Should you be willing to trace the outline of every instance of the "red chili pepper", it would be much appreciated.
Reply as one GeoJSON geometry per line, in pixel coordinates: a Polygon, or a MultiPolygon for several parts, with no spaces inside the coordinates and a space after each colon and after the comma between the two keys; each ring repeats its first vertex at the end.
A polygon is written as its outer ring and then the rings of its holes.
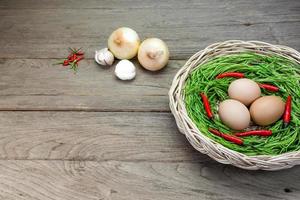
{"type": "Polygon", "coordinates": [[[220,79],[226,77],[242,78],[246,77],[245,76],[243,73],[237,72],[226,72],[221,74],[220,74],[215,78],[220,79]]]}
{"type": "Polygon", "coordinates": [[[235,136],[222,133],[215,129],[209,128],[209,131],[215,135],[223,138],[228,141],[229,141],[238,145],[243,145],[244,142],[243,141],[241,138],[235,136]]]}
{"type": "Polygon", "coordinates": [[[84,59],[84,52],[79,50],[82,48],[77,49],[75,48],[68,48],[70,49],[70,53],[65,60],[55,64],[60,64],[64,66],[66,66],[70,65],[70,68],[74,70],[75,72],[77,71],[78,63],[80,60],[84,59]]]}
{"type": "Polygon", "coordinates": [[[72,53],[68,55],[67,59],[70,60],[71,60],[72,56],[73,58],[73,53],[72,53]]]}
{"type": "Polygon", "coordinates": [[[272,131],[270,130],[253,130],[251,131],[242,132],[236,133],[235,132],[235,136],[241,137],[246,136],[254,136],[252,135],[261,136],[268,136],[272,135],[272,131]]]}
{"type": "Polygon", "coordinates": [[[75,54],[80,56],[85,54],[83,53],[85,52],[80,51],[79,51],[75,54]]]}
{"type": "Polygon", "coordinates": [[[291,118],[291,111],[292,97],[289,95],[287,98],[285,106],[285,110],[283,116],[283,121],[286,127],[290,122],[291,118]]]}
{"type": "Polygon", "coordinates": [[[278,92],[279,90],[280,89],[276,86],[268,84],[262,84],[258,83],[259,87],[267,90],[273,92],[278,92]]]}
{"type": "Polygon", "coordinates": [[[70,63],[71,62],[72,62],[77,59],[77,55],[75,54],[70,55],[72,56],[68,56],[70,63]],[[69,57],[70,57],[71,58],[69,58],[69,57]]]}
{"type": "Polygon", "coordinates": [[[74,61],[76,62],[74,63],[78,63],[79,61],[84,59],[84,57],[82,55],[81,57],[77,57],[74,61]]]}
{"type": "Polygon", "coordinates": [[[63,66],[65,66],[69,65],[69,60],[64,60],[63,62],[63,66]]]}
{"type": "Polygon", "coordinates": [[[200,95],[202,99],[203,104],[207,114],[207,117],[211,119],[212,117],[213,119],[213,113],[212,113],[209,101],[207,97],[204,93],[200,93],[200,95]]]}

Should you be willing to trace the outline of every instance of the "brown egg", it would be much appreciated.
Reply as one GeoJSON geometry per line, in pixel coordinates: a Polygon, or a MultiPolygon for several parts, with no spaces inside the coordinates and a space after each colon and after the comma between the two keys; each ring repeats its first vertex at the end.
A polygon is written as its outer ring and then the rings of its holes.
{"type": "Polygon", "coordinates": [[[284,111],[285,107],[285,105],[281,98],[277,96],[263,96],[253,102],[250,108],[250,113],[253,121],[257,124],[263,126],[269,125],[277,121],[282,115],[284,111]]]}
{"type": "Polygon", "coordinates": [[[249,111],[245,105],[240,102],[236,100],[231,99],[227,99],[219,104],[218,114],[223,123],[227,125],[229,127],[236,130],[240,130],[244,129],[248,127],[250,122],[250,115],[249,111]]]}
{"type": "Polygon", "coordinates": [[[229,86],[228,90],[228,94],[231,99],[234,99],[239,101],[245,105],[247,106],[249,105],[255,100],[260,97],[261,93],[261,92],[260,88],[258,84],[252,80],[244,78],[240,79],[238,79],[232,82],[229,86]]]}

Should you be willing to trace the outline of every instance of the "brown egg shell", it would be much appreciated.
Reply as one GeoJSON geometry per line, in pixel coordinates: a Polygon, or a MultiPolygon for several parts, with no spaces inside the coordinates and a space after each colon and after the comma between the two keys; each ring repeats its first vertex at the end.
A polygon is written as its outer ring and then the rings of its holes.
{"type": "Polygon", "coordinates": [[[285,105],[280,96],[264,96],[259,98],[252,103],[250,107],[250,114],[253,121],[257,124],[262,126],[266,126],[272,124],[280,119],[284,111],[285,105]]]}
{"type": "Polygon", "coordinates": [[[249,111],[245,105],[240,102],[236,100],[231,99],[227,99],[219,104],[218,113],[221,120],[224,124],[233,129],[238,130],[242,130],[248,127],[250,123],[250,115],[249,111]]]}
{"type": "Polygon", "coordinates": [[[245,105],[248,106],[258,98],[260,97],[261,93],[261,92],[260,88],[258,84],[252,80],[245,78],[241,78],[243,79],[238,79],[234,81],[229,85],[228,90],[228,94],[231,99],[234,99],[239,101],[245,105]]]}

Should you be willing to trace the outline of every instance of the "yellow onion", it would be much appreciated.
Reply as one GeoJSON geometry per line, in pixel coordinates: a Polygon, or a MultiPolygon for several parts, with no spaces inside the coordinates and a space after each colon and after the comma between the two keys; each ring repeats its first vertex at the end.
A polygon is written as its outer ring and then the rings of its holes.
{"type": "Polygon", "coordinates": [[[129,59],[133,58],[137,54],[140,43],[140,40],[138,34],[133,29],[125,27],[121,27],[114,31],[113,31],[108,40],[108,47],[115,57],[119,59],[129,59]]]}
{"type": "Polygon", "coordinates": [[[138,59],[141,65],[146,69],[152,71],[156,71],[161,69],[167,65],[169,58],[169,51],[167,45],[161,40],[157,38],[150,38],[145,40],[144,40],[140,46],[138,53],[138,59]]]}

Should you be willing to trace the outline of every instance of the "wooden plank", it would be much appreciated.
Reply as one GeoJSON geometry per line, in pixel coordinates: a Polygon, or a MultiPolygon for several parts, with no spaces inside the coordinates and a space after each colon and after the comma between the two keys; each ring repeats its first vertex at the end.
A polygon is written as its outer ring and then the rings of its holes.
{"type": "Polygon", "coordinates": [[[221,1],[174,1],[160,2],[146,1],[140,2],[134,1],[126,2],[104,1],[100,3],[96,1],[91,1],[83,4],[82,1],[42,1],[35,3],[29,3],[22,1],[1,1],[0,17],[0,25],[1,29],[0,36],[0,58],[60,58],[64,56],[66,48],[72,46],[83,47],[89,58],[93,58],[94,50],[106,46],[106,42],[109,35],[116,27],[127,26],[134,28],[140,35],[142,39],[149,37],[158,37],[164,39],[170,47],[171,59],[186,59],[199,50],[212,43],[229,39],[260,40],[273,43],[278,43],[300,49],[299,35],[300,31],[300,5],[299,1],[250,1],[245,0],[241,1],[229,1],[225,3],[221,1]]]}
{"type": "Polygon", "coordinates": [[[295,200],[299,199],[300,191],[300,182],[299,167],[278,172],[246,171],[231,167],[213,163],[190,163],[130,162],[123,162],[111,161],[98,163],[94,162],[62,161],[0,161],[0,198],[7,200],[23,199],[30,200],[101,200],[129,200],[133,199],[146,200],[177,200],[181,199],[234,200],[263,199],[268,200],[278,199],[295,200]]]}
{"type": "Polygon", "coordinates": [[[198,162],[208,160],[209,158],[195,151],[189,144],[184,136],[177,131],[175,121],[170,113],[140,113],[136,112],[132,113],[88,112],[0,112],[0,159],[32,159],[61,160],[94,160],[101,161],[106,160],[145,161],[185,161],[198,162]]]}
{"type": "Polygon", "coordinates": [[[79,70],[77,74],[61,66],[52,66],[58,60],[52,59],[0,59],[0,67],[1,71],[0,82],[0,110],[74,110],[97,111],[169,111],[168,100],[167,94],[174,75],[184,63],[184,61],[170,61],[169,65],[165,69],[158,73],[152,73],[145,70],[136,63],[137,67],[137,76],[135,80],[127,82],[122,81],[118,81],[114,74],[114,67],[108,68],[103,68],[95,63],[93,60],[84,60],[80,63],[79,70]]]}
{"type": "Polygon", "coordinates": [[[299,6],[299,2],[296,0],[266,0],[262,1],[258,0],[253,0],[250,2],[246,0],[235,1],[231,1],[225,2],[221,0],[204,0],[200,1],[196,0],[163,0],[165,1],[157,0],[153,0],[150,2],[146,1],[132,0],[100,0],[102,1],[94,0],[86,0],[84,4],[78,0],[66,0],[68,1],[53,0],[49,1],[45,0],[41,0],[37,1],[33,0],[28,0],[25,2],[21,0],[2,0],[1,2],[0,9],[56,9],[117,9],[115,8],[122,9],[157,9],[164,8],[162,9],[177,8],[193,8],[196,6],[200,8],[203,7],[210,7],[212,10],[214,7],[231,8],[239,8],[241,9],[236,11],[244,11],[242,8],[248,7],[250,9],[265,10],[271,14],[274,10],[278,11],[282,8],[291,8],[291,11],[297,12],[296,6],[299,6]]]}

